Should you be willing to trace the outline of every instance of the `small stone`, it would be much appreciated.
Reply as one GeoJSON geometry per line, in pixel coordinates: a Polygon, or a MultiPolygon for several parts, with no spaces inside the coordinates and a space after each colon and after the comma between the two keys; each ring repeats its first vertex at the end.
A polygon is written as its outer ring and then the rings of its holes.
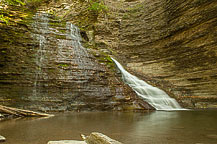
{"type": "Polygon", "coordinates": [[[217,134],[210,134],[205,136],[208,136],[206,137],[213,139],[217,139],[217,134]]]}
{"type": "Polygon", "coordinates": [[[67,6],[63,9],[65,10],[69,10],[70,8],[70,6],[67,6]]]}
{"type": "Polygon", "coordinates": [[[0,135],[0,142],[5,142],[6,140],[6,138],[0,135]]]}
{"type": "Polygon", "coordinates": [[[83,141],[71,140],[61,140],[59,141],[49,141],[48,144],[87,144],[87,143],[83,141]]]}
{"type": "Polygon", "coordinates": [[[60,5],[68,5],[68,3],[63,3],[60,5]]]}

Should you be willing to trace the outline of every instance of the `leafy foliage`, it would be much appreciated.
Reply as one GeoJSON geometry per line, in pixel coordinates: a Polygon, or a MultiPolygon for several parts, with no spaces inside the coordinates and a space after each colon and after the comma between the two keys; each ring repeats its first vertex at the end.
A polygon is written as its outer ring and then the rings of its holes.
{"type": "Polygon", "coordinates": [[[107,8],[103,3],[98,1],[90,0],[90,5],[88,9],[89,10],[93,11],[97,13],[99,13],[107,10],[107,8]]]}
{"type": "Polygon", "coordinates": [[[23,1],[19,0],[3,0],[2,3],[6,3],[5,4],[17,6],[18,5],[25,5],[25,3],[23,1]]]}
{"type": "Polygon", "coordinates": [[[7,17],[2,14],[0,16],[0,21],[2,21],[6,23],[7,25],[9,21],[9,17],[7,17]]]}
{"type": "Polygon", "coordinates": [[[13,22],[21,21],[19,20],[23,19],[23,17],[27,16],[26,11],[27,10],[34,10],[40,5],[42,1],[44,2],[45,0],[0,0],[0,24],[9,24],[9,25],[13,22]]]}

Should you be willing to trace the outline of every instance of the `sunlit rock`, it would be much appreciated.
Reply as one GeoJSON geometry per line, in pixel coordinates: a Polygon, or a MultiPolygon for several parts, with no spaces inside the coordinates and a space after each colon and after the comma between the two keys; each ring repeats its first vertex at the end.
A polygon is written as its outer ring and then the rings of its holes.
{"type": "Polygon", "coordinates": [[[5,142],[6,140],[6,138],[0,135],[0,142],[5,142]]]}
{"type": "Polygon", "coordinates": [[[61,141],[49,141],[48,144],[87,144],[87,143],[83,141],[69,140],[63,140],[61,141]]]}
{"type": "Polygon", "coordinates": [[[123,144],[101,133],[96,132],[92,132],[89,136],[81,135],[81,136],[84,141],[69,140],[53,141],[49,141],[48,144],[123,144]]]}
{"type": "Polygon", "coordinates": [[[89,136],[82,136],[82,137],[87,144],[123,144],[119,142],[113,139],[112,139],[109,137],[101,133],[96,132],[92,132],[89,136]]]}

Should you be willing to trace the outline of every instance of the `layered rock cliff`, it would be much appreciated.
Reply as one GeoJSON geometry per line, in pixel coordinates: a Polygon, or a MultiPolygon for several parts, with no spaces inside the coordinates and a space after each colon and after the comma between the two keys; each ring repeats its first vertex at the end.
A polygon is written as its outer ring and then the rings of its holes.
{"type": "Polygon", "coordinates": [[[18,27],[0,26],[1,43],[0,48],[1,57],[0,62],[0,95],[1,103],[24,108],[39,109],[44,111],[51,110],[91,110],[96,109],[105,110],[112,109],[116,110],[129,109],[149,109],[150,107],[139,99],[132,90],[121,81],[120,74],[115,69],[114,65],[108,56],[113,55],[132,73],[151,84],[159,87],[163,89],[172,97],[176,98],[184,107],[193,108],[217,108],[217,66],[216,62],[217,54],[216,38],[217,24],[217,2],[213,0],[138,0],[128,1],[104,0],[103,5],[106,9],[97,13],[90,10],[89,3],[83,0],[71,1],[61,1],[52,1],[49,5],[42,8],[46,12],[53,14],[80,27],[85,46],[76,51],[77,45],[71,43],[73,38],[68,34],[72,32],[70,24],[60,21],[49,14],[46,19],[33,21],[22,24],[18,27]]]}
{"type": "Polygon", "coordinates": [[[80,32],[78,28],[69,22],[61,21],[53,16],[42,11],[33,15],[32,18],[26,19],[16,25],[12,26],[1,24],[0,29],[1,44],[0,47],[1,56],[0,63],[0,100],[1,104],[16,107],[35,110],[48,111],[69,111],[92,110],[124,110],[147,109],[153,109],[149,105],[137,98],[135,93],[126,85],[121,80],[120,75],[115,72],[114,65],[109,57],[98,55],[98,59],[96,59],[88,49],[82,46],[81,41],[80,32]]]}
{"type": "MultiPolygon", "coordinates": [[[[216,40],[217,32],[217,2],[214,0],[162,0],[145,0],[130,2],[105,1],[105,2],[115,16],[109,16],[108,21],[111,20],[117,25],[110,25],[111,33],[112,33],[110,37],[118,38],[115,41],[117,45],[115,46],[111,43],[107,43],[111,49],[115,52],[115,54],[125,65],[129,70],[153,84],[161,87],[181,102],[183,106],[193,108],[217,108],[217,38],[216,40]]],[[[99,37],[98,41],[102,41],[106,42],[103,37],[99,37]]]]}

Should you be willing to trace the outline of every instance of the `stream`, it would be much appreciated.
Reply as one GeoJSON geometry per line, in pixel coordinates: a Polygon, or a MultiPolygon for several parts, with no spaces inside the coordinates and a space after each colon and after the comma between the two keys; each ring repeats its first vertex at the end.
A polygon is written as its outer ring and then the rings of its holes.
{"type": "Polygon", "coordinates": [[[8,139],[4,144],[45,144],[51,140],[67,140],[71,139],[76,140],[81,140],[80,134],[84,134],[88,135],[92,132],[96,131],[107,135],[110,137],[126,144],[217,144],[217,125],[216,121],[217,119],[216,110],[199,110],[197,111],[173,111],[169,112],[163,111],[158,111],[141,113],[129,112],[92,112],[70,113],[59,114],[54,117],[41,119],[22,119],[2,121],[0,124],[0,133],[8,139]]]}

